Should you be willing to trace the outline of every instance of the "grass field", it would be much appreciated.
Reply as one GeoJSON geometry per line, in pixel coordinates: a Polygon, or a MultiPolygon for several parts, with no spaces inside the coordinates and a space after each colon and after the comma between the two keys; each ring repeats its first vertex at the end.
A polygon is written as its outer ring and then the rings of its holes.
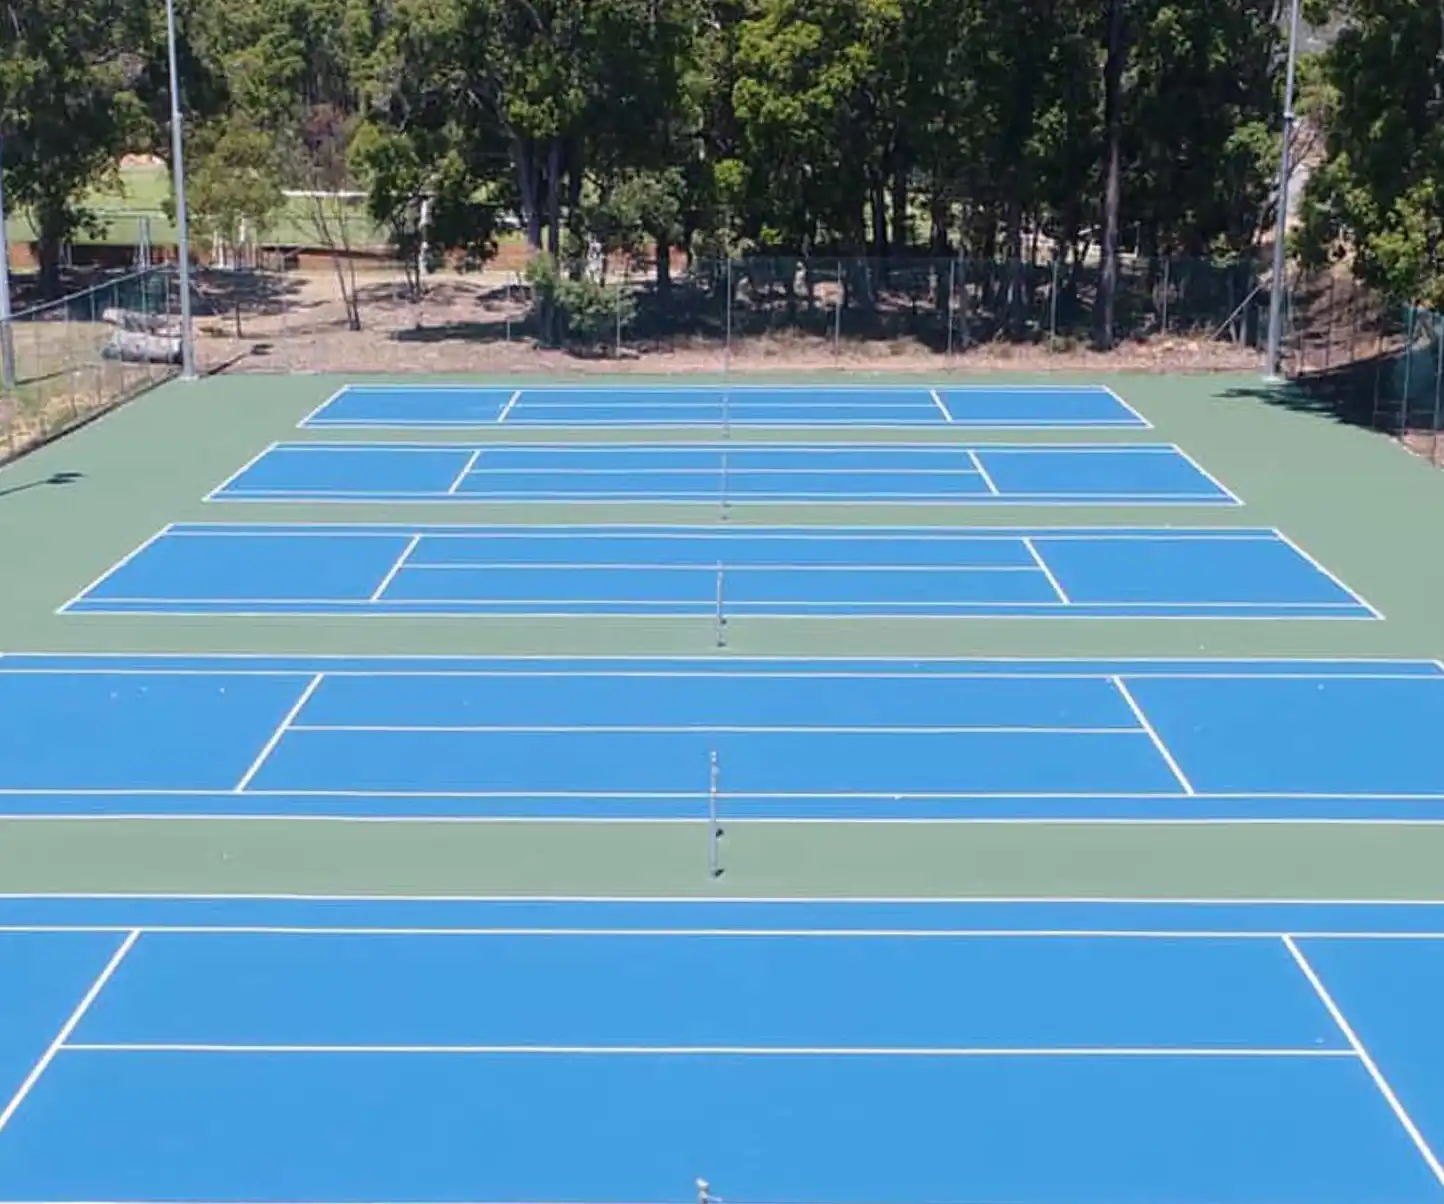
{"type": "MultiPolygon", "coordinates": [[[[84,199],[84,206],[97,215],[104,229],[96,236],[82,235],[75,241],[110,246],[134,246],[140,243],[143,219],[148,221],[151,243],[156,246],[175,246],[177,233],[166,209],[171,197],[171,179],[165,166],[132,165],[119,168],[114,182],[92,190],[84,199]]],[[[304,198],[290,198],[264,237],[266,244],[284,246],[313,246],[319,241],[304,198]]],[[[353,245],[368,248],[385,246],[387,236],[368,216],[359,202],[349,227],[353,245]]],[[[37,235],[27,213],[10,214],[6,222],[6,238],[16,244],[32,242],[37,235]]]]}

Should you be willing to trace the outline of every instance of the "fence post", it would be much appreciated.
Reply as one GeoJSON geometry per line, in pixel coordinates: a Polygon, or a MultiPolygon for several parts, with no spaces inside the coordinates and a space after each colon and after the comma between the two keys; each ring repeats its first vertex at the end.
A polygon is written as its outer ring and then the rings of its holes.
{"type": "Polygon", "coordinates": [[[614,358],[620,359],[622,344],[622,280],[614,280],[614,291],[615,337],[614,358]]]}
{"type": "Polygon", "coordinates": [[[1331,269],[1329,275],[1328,296],[1326,304],[1327,310],[1323,359],[1323,370],[1326,374],[1331,367],[1332,345],[1334,334],[1334,314],[1336,299],[1336,275],[1331,269]]]}
{"type": "Polygon", "coordinates": [[[960,317],[961,351],[966,352],[969,345],[969,316],[967,272],[968,260],[960,254],[957,261],[961,270],[960,317]]]}
{"type": "Polygon", "coordinates": [[[1378,427],[1381,386],[1381,377],[1383,368],[1384,337],[1381,316],[1376,339],[1376,353],[1374,357],[1374,375],[1373,394],[1370,425],[1374,428],[1378,427]]]}
{"type": "Polygon", "coordinates": [[[843,278],[843,260],[839,258],[836,270],[836,281],[837,293],[835,299],[833,342],[834,358],[840,358],[840,343],[842,319],[842,308],[844,291],[843,278]]]}
{"type": "Polygon", "coordinates": [[[1059,257],[1055,247],[1051,268],[1049,332],[1049,353],[1056,351],[1058,292],[1060,266],[1059,257]]]}
{"type": "Polygon", "coordinates": [[[1170,258],[1166,254],[1163,261],[1163,274],[1161,312],[1161,333],[1166,336],[1168,329],[1168,315],[1171,283],[1170,278],[1170,258]]]}
{"type": "Polygon", "coordinates": [[[1441,385],[1444,385],[1444,346],[1440,343],[1444,335],[1444,318],[1431,314],[1434,354],[1436,364],[1434,400],[1431,425],[1431,464],[1438,464],[1439,432],[1441,417],[1441,385]]]}
{"type": "Polygon", "coordinates": [[[946,333],[946,353],[950,358],[953,353],[953,338],[954,332],[953,323],[954,299],[956,284],[956,260],[950,257],[949,263],[948,286],[945,307],[946,333]]]}
{"type": "MultiPolygon", "coordinates": [[[[94,384],[94,404],[98,410],[103,405],[104,399],[101,364],[92,364],[88,365],[94,384]]],[[[90,324],[92,328],[98,325],[97,303],[98,289],[92,289],[90,293],[90,324]]],[[[103,313],[103,306],[99,312],[103,313]]]]}
{"type": "Polygon", "coordinates": [[[1404,367],[1400,405],[1399,433],[1405,433],[1408,428],[1408,418],[1416,326],[1417,321],[1418,307],[1410,305],[1404,351],[1404,367]]]}

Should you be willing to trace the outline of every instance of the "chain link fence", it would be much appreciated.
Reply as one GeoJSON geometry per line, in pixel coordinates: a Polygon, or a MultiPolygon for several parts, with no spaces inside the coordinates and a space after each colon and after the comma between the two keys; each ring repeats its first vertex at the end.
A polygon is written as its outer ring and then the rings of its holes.
{"type": "MultiPolygon", "coordinates": [[[[963,258],[876,259],[808,257],[675,258],[660,276],[653,259],[597,255],[570,266],[565,284],[534,295],[516,247],[476,268],[431,263],[425,272],[381,255],[330,256],[322,252],[267,252],[256,270],[210,273],[206,286],[222,319],[257,348],[239,367],[259,371],[504,371],[563,367],[535,359],[540,352],[574,365],[671,357],[668,367],[718,371],[750,360],[799,367],[905,360],[958,366],[1031,356],[1045,369],[1068,353],[1085,354],[1093,339],[1102,282],[1097,263],[963,258]]],[[[1256,367],[1267,318],[1266,264],[1179,259],[1124,259],[1114,301],[1115,367],[1180,365],[1256,367]]]]}
{"type": "Polygon", "coordinates": [[[1422,307],[1388,301],[1340,272],[1301,280],[1291,292],[1288,371],[1305,398],[1347,421],[1394,434],[1437,464],[1444,464],[1444,450],[1440,436],[1444,421],[1444,316],[1422,307]]]}
{"type": "MultiPolygon", "coordinates": [[[[0,383],[0,463],[76,427],[180,372],[178,354],[141,358],[133,352],[138,336],[156,350],[179,345],[180,301],[176,272],[170,267],[114,274],[56,300],[19,309],[0,332],[8,344],[13,381],[0,383]],[[129,335],[132,351],[121,350],[129,335]]],[[[233,320],[243,307],[234,281],[221,282],[225,287],[210,287],[207,273],[201,273],[192,295],[196,327],[210,336],[197,338],[198,368],[212,372],[246,349],[233,320]]],[[[255,305],[250,293],[264,282],[248,281],[244,307],[255,305]]]]}

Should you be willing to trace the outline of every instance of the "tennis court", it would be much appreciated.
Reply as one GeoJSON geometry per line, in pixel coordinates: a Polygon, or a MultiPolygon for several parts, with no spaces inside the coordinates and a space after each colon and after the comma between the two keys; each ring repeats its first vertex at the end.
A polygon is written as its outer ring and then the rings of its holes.
{"type": "Polygon", "coordinates": [[[502,424],[565,427],[755,427],[897,427],[951,425],[1008,429],[1123,427],[1147,428],[1150,423],[1109,388],[1101,386],[749,385],[710,386],[609,384],[597,386],[492,387],[463,385],[347,384],[303,419],[301,427],[450,428],[502,424]]]}
{"type": "Polygon", "coordinates": [[[527,1200],[663,1204],[687,1198],[699,1176],[724,1200],[923,1204],[1009,1200],[1075,1204],[1189,1201],[1416,1204],[1444,1199],[1444,1173],[1430,1145],[1444,1137],[1444,939],[1439,905],[900,902],[9,898],[0,903],[0,969],[17,999],[0,1044],[0,1200],[30,1202],[279,1200],[325,1204],[527,1200]]]}
{"type": "Polygon", "coordinates": [[[1432,738],[1444,725],[1444,668],[1426,661],[981,661],[693,660],[32,656],[1,657],[0,814],[307,816],[704,821],[714,810],[732,820],[1444,819],[1444,774],[1432,738]]]}
{"type": "Polygon", "coordinates": [[[720,628],[728,616],[1047,617],[1379,618],[1370,605],[1276,530],[1247,528],[984,528],[542,527],[309,524],[182,524],[165,527],[62,608],[65,613],[189,614],[672,615],[712,616],[720,628]]]}
{"type": "Polygon", "coordinates": [[[1434,897],[1431,852],[1444,829],[1444,665],[1410,591],[1379,565],[1378,499],[1425,514],[1392,453],[1366,490],[1339,489],[1360,448],[1277,450],[1276,427],[1238,398],[1135,387],[1157,434],[1108,388],[706,387],[350,387],[270,379],[181,385],[154,418],[147,398],[43,452],[7,480],[8,556],[27,569],[0,603],[12,634],[0,668],[0,1204],[689,1204],[703,1178],[717,1204],[1444,1204],[1444,904],[1342,900],[1434,897]],[[808,512],[733,514],[748,503],[848,503],[848,515],[808,512]],[[513,503],[497,524],[426,502],[513,503]],[[985,507],[938,516],[888,509],[891,502],[985,507]],[[1289,463],[1315,491],[1289,497],[1289,463]]]}
{"type": "Polygon", "coordinates": [[[466,446],[462,444],[275,443],[211,493],[208,500],[233,501],[459,502],[474,501],[787,502],[918,502],[1076,505],[1099,504],[1238,505],[1239,500],[1178,447],[1171,445],[956,445],[580,444],[466,446]]]}

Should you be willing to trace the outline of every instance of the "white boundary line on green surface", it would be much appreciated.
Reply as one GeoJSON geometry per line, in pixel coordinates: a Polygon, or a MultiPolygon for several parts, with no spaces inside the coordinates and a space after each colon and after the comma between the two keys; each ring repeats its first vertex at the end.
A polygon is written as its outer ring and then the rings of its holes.
{"type": "Polygon", "coordinates": [[[208,502],[212,501],[221,493],[232,485],[269,454],[287,446],[278,441],[273,441],[244,463],[205,495],[202,500],[208,502]]]}

